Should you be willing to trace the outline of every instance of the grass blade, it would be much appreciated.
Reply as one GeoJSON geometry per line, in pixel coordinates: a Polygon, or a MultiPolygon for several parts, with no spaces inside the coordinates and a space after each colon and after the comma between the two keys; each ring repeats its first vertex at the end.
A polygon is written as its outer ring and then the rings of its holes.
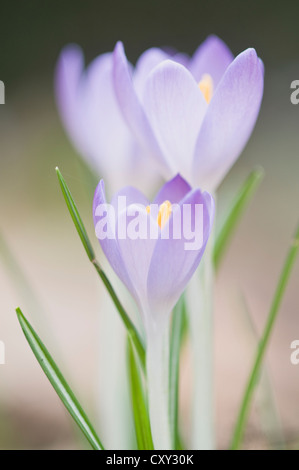
{"type": "Polygon", "coordinates": [[[264,172],[261,168],[252,171],[239,191],[233,202],[230,210],[216,238],[213,256],[214,266],[216,270],[219,266],[227,246],[241,217],[250,201],[253,197],[259,185],[263,178],[264,172]]]}
{"type": "Polygon", "coordinates": [[[50,354],[30,324],[24,316],[19,307],[16,311],[21,327],[28,342],[35,356],[44,372],[61,400],[78,426],[85,436],[94,450],[102,450],[104,449],[102,444],[84,411],[63,376],[50,354]]]}
{"type": "Polygon", "coordinates": [[[135,356],[134,349],[133,351],[131,340],[128,340],[128,352],[129,374],[130,389],[131,395],[133,412],[135,425],[136,437],[139,450],[154,450],[151,433],[148,411],[143,388],[142,379],[135,356]]]}
{"type": "Polygon", "coordinates": [[[179,397],[179,364],[181,347],[185,330],[186,324],[185,307],[184,296],[182,295],[174,309],[172,319],[171,331],[170,352],[169,388],[169,410],[173,444],[173,448],[177,450],[183,449],[182,448],[179,432],[178,419],[179,397]]]}
{"type": "Polygon", "coordinates": [[[109,280],[96,259],[95,254],[80,215],[74,200],[68,187],[58,167],[56,167],[56,171],[62,192],[71,216],[78,233],[89,259],[94,266],[97,272],[104,284],[111,297],[114,304],[118,311],[130,337],[137,351],[143,370],[145,370],[145,350],[139,334],[122,305],[113,288],[109,280]]]}
{"type": "MultiPolygon", "coordinates": [[[[281,424],[281,421],[275,399],[270,373],[266,363],[264,363],[261,370],[260,379],[256,392],[258,412],[260,416],[260,420],[263,431],[271,447],[280,450],[285,449],[285,441],[281,424]]],[[[258,345],[258,333],[254,324],[253,319],[244,295],[242,295],[242,300],[243,308],[241,308],[244,318],[244,328],[247,333],[249,341],[254,348],[255,349],[258,345]]]]}
{"type": "Polygon", "coordinates": [[[274,296],[263,334],[258,347],[253,365],[246,387],[232,440],[231,449],[235,450],[240,448],[249,412],[254,390],[260,374],[262,364],[269,341],[274,325],[290,276],[294,264],[299,250],[299,224],[298,226],[294,238],[286,258],[274,296]]]}
{"type": "Polygon", "coordinates": [[[79,213],[76,205],[71,194],[63,177],[58,167],[55,168],[57,175],[63,195],[73,221],[85,250],[90,261],[92,261],[95,259],[95,255],[94,251],[92,247],[85,228],[79,213]]]}

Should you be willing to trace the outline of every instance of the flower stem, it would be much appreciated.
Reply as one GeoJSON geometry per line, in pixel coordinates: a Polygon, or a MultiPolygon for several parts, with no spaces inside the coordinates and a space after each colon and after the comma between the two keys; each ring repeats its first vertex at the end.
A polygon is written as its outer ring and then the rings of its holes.
{"type": "Polygon", "coordinates": [[[152,436],[155,450],[172,450],[169,413],[169,331],[168,326],[161,329],[151,329],[147,336],[147,347],[146,362],[147,380],[149,404],[149,412],[152,436]]]}
{"type": "Polygon", "coordinates": [[[173,311],[172,317],[171,328],[170,355],[169,397],[169,411],[171,427],[173,448],[180,451],[182,447],[179,431],[178,415],[179,403],[179,377],[180,355],[184,334],[186,330],[185,309],[184,293],[179,300],[173,311]]]}
{"type": "Polygon", "coordinates": [[[192,416],[193,420],[192,445],[192,449],[207,450],[214,449],[214,405],[213,362],[213,266],[212,262],[213,246],[213,239],[211,238],[208,243],[204,256],[201,263],[190,283],[186,292],[187,297],[193,354],[194,374],[194,391],[192,416]]]}

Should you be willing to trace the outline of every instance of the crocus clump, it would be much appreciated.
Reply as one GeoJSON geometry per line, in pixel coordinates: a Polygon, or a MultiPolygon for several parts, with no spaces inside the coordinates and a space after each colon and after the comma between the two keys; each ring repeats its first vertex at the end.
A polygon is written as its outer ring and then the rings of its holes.
{"type": "Polygon", "coordinates": [[[134,69],[127,61],[122,43],[117,43],[114,52],[100,55],[84,70],[83,53],[77,46],[69,46],[62,51],[57,67],[56,80],[57,101],[64,124],[74,144],[79,151],[114,188],[119,187],[122,180],[144,189],[151,187],[160,174],[167,180],[179,172],[194,185],[214,191],[242,151],[254,127],[260,107],[263,91],[263,66],[254,49],[247,49],[235,58],[227,46],[217,36],[210,36],[199,47],[191,58],[186,55],[153,48],[146,51],[141,55],[134,69]]]}

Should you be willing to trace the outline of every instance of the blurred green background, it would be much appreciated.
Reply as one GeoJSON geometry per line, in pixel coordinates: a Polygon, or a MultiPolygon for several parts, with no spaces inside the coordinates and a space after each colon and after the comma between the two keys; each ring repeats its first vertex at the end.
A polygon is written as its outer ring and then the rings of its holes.
{"type": "MultiPolygon", "coordinates": [[[[220,216],[237,189],[255,164],[264,166],[266,177],[242,222],[224,261],[217,283],[215,327],[215,363],[217,432],[220,447],[227,446],[252,355],[253,346],[243,310],[244,296],[258,331],[262,329],[281,266],[299,215],[299,160],[298,153],[299,107],[290,103],[290,82],[299,78],[299,3],[295,1],[229,1],[159,0],[143,1],[67,1],[51,1],[1,2],[0,78],[6,85],[6,104],[0,106],[0,230],[38,299],[30,300],[25,289],[7,270],[7,249],[2,250],[0,273],[0,339],[6,344],[6,366],[0,366],[0,448],[72,448],[78,446],[68,417],[34,359],[23,337],[14,314],[14,307],[20,304],[41,333],[47,336],[52,349],[62,361],[71,381],[90,414],[96,417],[97,373],[97,326],[100,301],[98,282],[88,262],[72,225],[58,186],[54,169],[58,165],[70,185],[95,245],[91,216],[92,185],[86,190],[87,172],[63,131],[54,101],[53,84],[54,67],[61,48],[69,42],[79,43],[85,51],[87,62],[100,53],[112,50],[118,39],[124,42],[128,58],[134,63],[144,49],[154,46],[170,46],[191,54],[211,32],[220,36],[236,54],[248,47],[255,47],[265,66],[265,94],[259,119],[248,146],[220,188],[218,202],[220,216]]],[[[299,338],[298,288],[299,270],[297,265],[288,290],[269,350],[268,359],[276,402],[286,438],[291,445],[299,443],[299,368],[290,364],[290,342],[299,338]]],[[[254,407],[246,437],[247,448],[267,445],[254,407]]],[[[182,390],[184,412],[189,389],[186,385],[182,390]]],[[[183,377],[190,378],[187,365],[183,370],[183,377]]]]}

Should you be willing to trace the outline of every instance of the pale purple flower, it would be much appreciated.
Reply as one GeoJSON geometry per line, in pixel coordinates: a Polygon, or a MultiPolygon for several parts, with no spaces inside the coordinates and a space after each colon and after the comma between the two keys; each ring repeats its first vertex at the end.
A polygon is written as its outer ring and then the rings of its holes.
{"type": "Polygon", "coordinates": [[[210,36],[199,47],[191,58],[183,54],[167,52],[157,48],[148,49],[140,56],[135,68],[128,63],[121,42],[116,45],[114,52],[100,55],[84,70],[83,52],[76,46],[68,46],[61,53],[56,72],[56,90],[58,106],[65,126],[76,148],[102,176],[110,181],[110,185],[115,189],[124,181],[147,190],[156,182],[160,173],[166,180],[179,172],[195,186],[215,190],[242,151],[254,127],[260,107],[263,91],[263,66],[254,49],[247,49],[235,58],[225,44],[215,36],[210,36]]]}
{"type": "Polygon", "coordinates": [[[242,151],[253,129],[258,115],[263,93],[263,66],[254,49],[247,49],[235,58],[225,44],[218,37],[210,36],[197,50],[191,59],[181,55],[170,55],[158,49],[150,49],[141,56],[133,72],[126,59],[122,43],[117,44],[114,53],[113,73],[115,90],[120,108],[128,125],[141,145],[150,152],[152,158],[159,166],[161,172],[166,179],[178,172],[194,185],[214,191],[242,151]]]}
{"type": "Polygon", "coordinates": [[[151,160],[146,157],[146,150],[140,147],[127,125],[123,117],[116,98],[113,79],[113,53],[103,54],[94,59],[85,70],[84,65],[83,51],[77,45],[69,45],[62,50],[57,64],[55,76],[55,89],[58,108],[65,128],[75,148],[97,174],[97,175],[109,180],[109,187],[114,191],[123,186],[124,182],[131,184],[148,191],[153,190],[153,186],[157,183],[158,175],[154,170],[151,160]]]}
{"type": "Polygon", "coordinates": [[[211,230],[214,213],[214,202],[209,193],[192,188],[181,176],[178,175],[162,187],[152,204],[143,194],[133,187],[125,187],[114,196],[110,203],[116,214],[115,218],[110,210],[101,212],[98,208],[105,207],[107,203],[105,194],[104,181],[100,182],[95,192],[93,210],[95,227],[104,222],[108,236],[100,240],[101,246],[111,266],[130,292],[138,305],[146,330],[155,328],[169,318],[170,313],[197,267],[205,249],[211,230]],[[201,227],[197,227],[198,234],[202,229],[202,238],[199,246],[194,249],[186,249],[186,243],[191,242],[185,231],[187,219],[183,211],[183,207],[190,207],[191,223],[190,229],[194,234],[196,225],[196,208],[202,207],[201,227]],[[135,226],[136,230],[132,236],[127,236],[129,224],[135,226]],[[125,198],[126,207],[119,207],[120,197],[125,198]],[[145,236],[133,236],[136,232],[145,236]],[[153,232],[158,234],[156,238],[152,237],[153,232]],[[181,212],[181,217],[177,217],[177,211],[181,212]],[[176,238],[176,234],[181,233],[180,238],[176,238]],[[170,234],[166,239],[164,234],[170,234]],[[122,232],[118,229],[122,225],[122,232]],[[152,209],[159,208],[156,212],[152,209]]]}

